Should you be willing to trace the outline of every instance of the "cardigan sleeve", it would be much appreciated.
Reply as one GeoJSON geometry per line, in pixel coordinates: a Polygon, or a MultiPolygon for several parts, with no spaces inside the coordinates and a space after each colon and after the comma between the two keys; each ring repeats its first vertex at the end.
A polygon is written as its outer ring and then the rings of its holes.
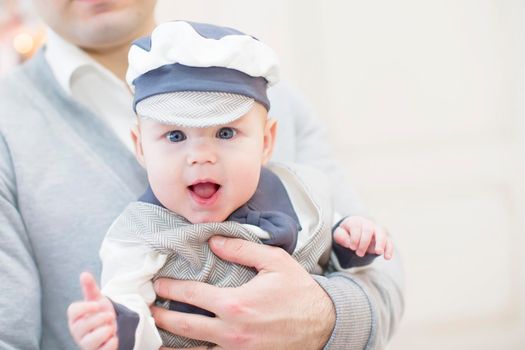
{"type": "Polygon", "coordinates": [[[14,171],[9,148],[1,132],[0,134],[0,241],[1,245],[0,256],[0,276],[2,276],[2,291],[0,295],[0,348],[8,350],[23,349],[39,349],[41,331],[42,327],[41,318],[41,288],[39,274],[33,254],[30,240],[26,232],[24,221],[18,207],[15,172],[14,171]]]}

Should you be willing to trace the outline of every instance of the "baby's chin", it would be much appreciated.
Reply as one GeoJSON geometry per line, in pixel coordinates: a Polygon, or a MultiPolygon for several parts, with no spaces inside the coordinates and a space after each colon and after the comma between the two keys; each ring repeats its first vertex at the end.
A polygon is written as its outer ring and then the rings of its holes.
{"type": "Polygon", "coordinates": [[[230,213],[191,213],[193,214],[189,214],[185,217],[190,223],[195,224],[210,223],[221,222],[225,221],[228,217],[230,213]]]}

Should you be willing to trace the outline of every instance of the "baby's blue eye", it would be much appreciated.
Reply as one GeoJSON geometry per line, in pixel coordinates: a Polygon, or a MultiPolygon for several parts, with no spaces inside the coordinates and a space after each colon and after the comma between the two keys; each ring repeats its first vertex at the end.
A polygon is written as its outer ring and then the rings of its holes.
{"type": "Polygon", "coordinates": [[[171,142],[180,142],[186,139],[186,135],[182,131],[178,130],[174,130],[167,133],[167,139],[171,142]]]}
{"type": "Polygon", "coordinates": [[[236,134],[236,130],[230,127],[223,127],[217,132],[216,137],[217,137],[221,139],[229,139],[233,138],[236,134]]]}

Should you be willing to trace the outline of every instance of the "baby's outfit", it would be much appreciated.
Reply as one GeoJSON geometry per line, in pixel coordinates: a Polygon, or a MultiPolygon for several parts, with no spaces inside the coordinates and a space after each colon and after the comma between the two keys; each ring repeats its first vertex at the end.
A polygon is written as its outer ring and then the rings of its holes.
{"type": "MultiPolygon", "coordinates": [[[[118,314],[119,349],[157,349],[162,345],[170,347],[196,347],[208,343],[178,336],[156,328],[148,307],[155,302],[159,306],[179,311],[197,313],[213,317],[211,312],[183,303],[157,300],[153,288],[153,281],[161,277],[204,282],[221,287],[237,287],[247,282],[257,274],[255,269],[221,260],[212,253],[208,245],[208,239],[215,235],[245,239],[250,241],[278,246],[286,250],[310,273],[321,274],[328,268],[332,243],[331,230],[334,216],[325,178],[319,173],[306,167],[294,166],[273,163],[267,168],[262,168],[260,180],[254,196],[244,205],[231,214],[227,221],[219,223],[190,224],[185,218],[164,208],[149,189],[137,202],[131,202],[110,228],[101,248],[101,256],[103,264],[102,283],[102,293],[113,301],[118,314]]],[[[349,260],[360,260],[353,251],[346,249],[338,256],[332,255],[332,266],[352,267],[340,263],[349,260]]]]}

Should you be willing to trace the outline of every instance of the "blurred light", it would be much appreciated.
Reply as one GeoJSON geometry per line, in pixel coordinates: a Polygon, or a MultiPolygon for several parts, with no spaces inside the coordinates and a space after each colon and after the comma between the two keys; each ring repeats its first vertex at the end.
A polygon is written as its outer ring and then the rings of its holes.
{"type": "Polygon", "coordinates": [[[14,37],[13,42],[14,49],[20,54],[22,55],[30,53],[33,50],[34,46],[34,41],[32,37],[28,34],[26,33],[20,33],[14,37]]]}

